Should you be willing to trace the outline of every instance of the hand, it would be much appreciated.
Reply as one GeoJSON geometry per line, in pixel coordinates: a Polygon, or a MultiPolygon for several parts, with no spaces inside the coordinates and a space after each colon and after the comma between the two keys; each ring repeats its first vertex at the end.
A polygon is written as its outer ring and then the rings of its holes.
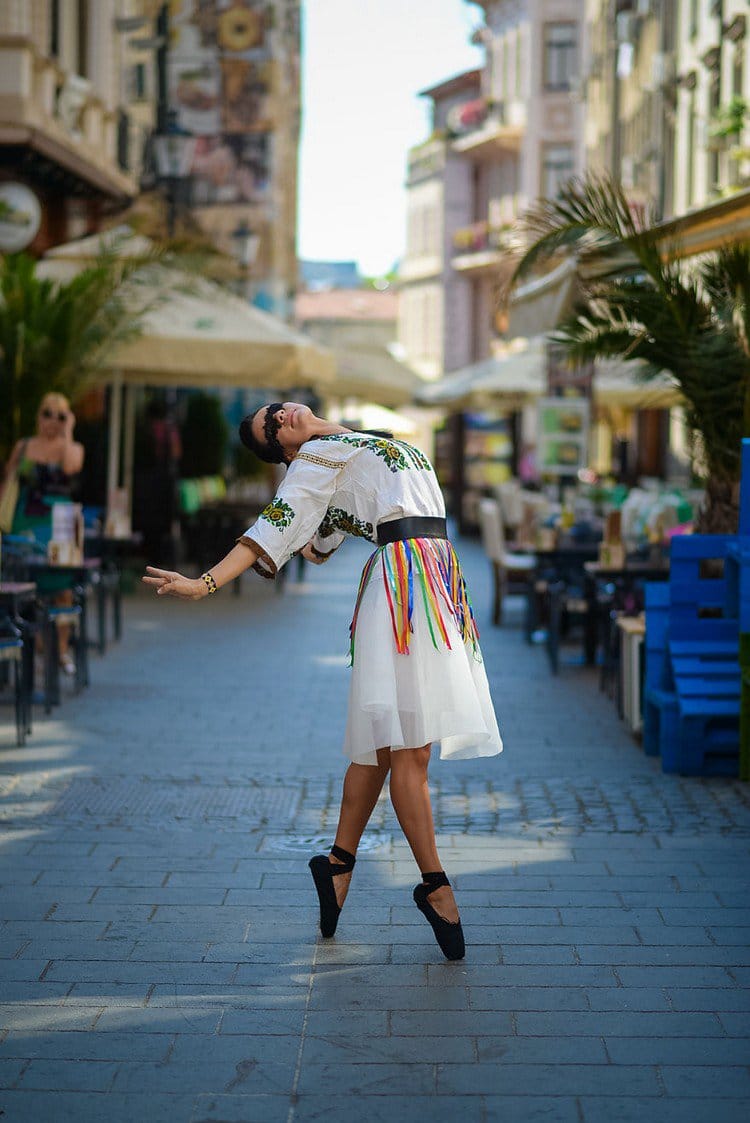
{"type": "Polygon", "coordinates": [[[326,559],[320,557],[313,552],[312,543],[308,543],[300,552],[304,559],[317,565],[323,564],[326,559]]]}
{"type": "Polygon", "coordinates": [[[66,440],[72,440],[76,419],[71,410],[68,410],[65,419],[63,432],[66,440]]]}
{"type": "Polygon", "coordinates": [[[205,583],[200,579],[191,579],[173,571],[168,571],[153,567],[147,565],[145,574],[142,578],[143,582],[154,587],[157,595],[169,595],[185,600],[199,600],[208,595],[208,589],[205,583]]]}

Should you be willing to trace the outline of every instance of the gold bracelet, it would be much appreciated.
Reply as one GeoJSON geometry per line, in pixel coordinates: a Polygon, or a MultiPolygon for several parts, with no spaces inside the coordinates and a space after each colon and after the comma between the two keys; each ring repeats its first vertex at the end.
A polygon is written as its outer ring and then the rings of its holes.
{"type": "Polygon", "coordinates": [[[201,578],[205,583],[208,589],[209,595],[217,592],[218,588],[214,579],[210,572],[207,572],[201,575],[201,578]]]}

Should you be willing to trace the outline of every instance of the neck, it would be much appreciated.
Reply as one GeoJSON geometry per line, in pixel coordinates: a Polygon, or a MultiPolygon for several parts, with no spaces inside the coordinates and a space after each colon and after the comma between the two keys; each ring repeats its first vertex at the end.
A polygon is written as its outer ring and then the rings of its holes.
{"type": "Polygon", "coordinates": [[[324,420],[326,419],[315,418],[315,423],[310,436],[316,436],[331,435],[337,433],[344,433],[351,432],[351,430],[342,425],[324,420]]]}

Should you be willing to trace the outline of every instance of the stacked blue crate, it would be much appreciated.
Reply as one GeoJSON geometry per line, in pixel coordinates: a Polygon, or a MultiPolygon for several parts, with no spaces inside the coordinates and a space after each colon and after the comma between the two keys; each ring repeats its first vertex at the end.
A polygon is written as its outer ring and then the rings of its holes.
{"type": "Polygon", "coordinates": [[[685,774],[736,774],[739,739],[740,682],[738,621],[727,613],[727,557],[737,538],[727,535],[695,535],[672,539],[670,580],[659,595],[653,586],[647,590],[646,613],[646,679],[644,693],[644,746],[646,753],[661,755],[663,771],[685,774]]]}
{"type": "Polygon", "coordinates": [[[727,615],[737,621],[739,632],[739,659],[741,670],[741,682],[739,776],[746,781],[750,780],[750,438],[742,441],[742,484],[740,494],[740,511],[738,537],[730,548],[727,560],[727,580],[726,601],[727,615]]]}

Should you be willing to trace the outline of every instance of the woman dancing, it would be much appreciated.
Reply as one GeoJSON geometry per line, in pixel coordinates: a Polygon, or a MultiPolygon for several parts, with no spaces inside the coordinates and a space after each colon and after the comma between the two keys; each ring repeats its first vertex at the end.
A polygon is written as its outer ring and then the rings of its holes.
{"type": "Polygon", "coordinates": [[[461,959],[465,953],[464,937],[453,893],[438,856],[428,785],[428,767],[432,744],[439,741],[441,758],[460,759],[494,755],[503,751],[470,604],[459,562],[446,536],[444,500],[431,464],[421,452],[402,441],[355,432],[316,416],[306,405],[290,402],[268,404],[242,421],[240,439],[265,462],[289,465],[275,498],[222,561],[196,579],[149,566],[143,580],[161,594],[194,601],[210,595],[251,567],[270,578],[297,552],[318,565],[328,559],[348,535],[366,538],[378,546],[364,566],[350,630],[352,671],[344,751],[350,762],[345,776],[337,833],[329,855],[315,855],[309,864],[319,898],[321,935],[333,937],[348,890],[359,843],[389,772],[391,802],[423,878],[412,896],[429,923],[446,958],[461,959]]]}

